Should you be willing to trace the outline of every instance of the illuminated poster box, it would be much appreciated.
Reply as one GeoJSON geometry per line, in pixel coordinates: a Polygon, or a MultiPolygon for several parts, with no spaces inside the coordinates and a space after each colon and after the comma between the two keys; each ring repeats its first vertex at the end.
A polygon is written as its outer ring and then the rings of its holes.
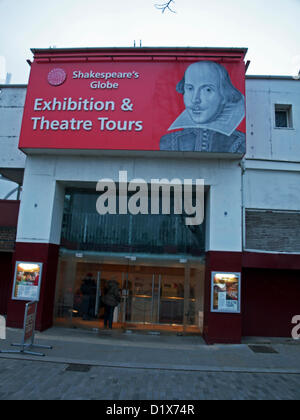
{"type": "Polygon", "coordinates": [[[18,261],[16,264],[12,297],[13,300],[32,301],[39,301],[40,290],[42,274],[42,270],[43,264],[41,263],[24,262],[18,261]]]}
{"type": "Polygon", "coordinates": [[[228,313],[241,313],[241,273],[231,273],[213,272],[212,277],[211,294],[212,292],[211,301],[211,312],[228,313]]]}

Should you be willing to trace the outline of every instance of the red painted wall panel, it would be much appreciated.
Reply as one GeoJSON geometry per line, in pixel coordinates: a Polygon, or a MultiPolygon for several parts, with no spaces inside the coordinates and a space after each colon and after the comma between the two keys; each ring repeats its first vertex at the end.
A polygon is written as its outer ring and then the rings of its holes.
{"type": "Polygon", "coordinates": [[[0,315],[6,315],[7,311],[8,299],[10,291],[12,274],[13,270],[12,261],[13,254],[9,252],[0,252],[0,270],[1,274],[0,279],[0,315]]]}
{"type": "Polygon", "coordinates": [[[19,211],[20,201],[10,200],[0,200],[0,226],[7,227],[16,227],[18,222],[18,217],[19,211]]]}
{"type": "Polygon", "coordinates": [[[293,326],[291,322],[292,318],[296,315],[300,315],[300,270],[248,269],[243,269],[243,321],[242,330],[243,336],[287,337],[291,337],[291,333],[293,326]]]}
{"type": "Polygon", "coordinates": [[[290,270],[300,270],[300,255],[294,254],[277,254],[249,252],[243,252],[243,267],[248,268],[274,269],[283,270],[281,269],[290,270]]]}
{"type": "MultiPolygon", "coordinates": [[[[242,268],[242,253],[234,252],[211,252],[207,252],[206,267],[205,292],[204,319],[204,339],[208,344],[221,343],[240,343],[242,335],[242,314],[214,313],[210,311],[211,307],[211,274],[213,271],[228,272],[241,272],[242,268]]],[[[243,277],[242,279],[242,288],[243,286],[243,277]]]]}

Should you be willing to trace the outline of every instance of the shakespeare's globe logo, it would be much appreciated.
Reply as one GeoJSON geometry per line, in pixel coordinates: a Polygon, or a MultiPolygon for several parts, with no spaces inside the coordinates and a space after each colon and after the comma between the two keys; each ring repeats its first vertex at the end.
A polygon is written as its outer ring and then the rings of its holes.
{"type": "Polygon", "coordinates": [[[58,86],[62,85],[65,81],[67,77],[67,75],[65,71],[63,69],[59,68],[55,68],[50,71],[47,78],[50,85],[54,86],[58,86]]]}

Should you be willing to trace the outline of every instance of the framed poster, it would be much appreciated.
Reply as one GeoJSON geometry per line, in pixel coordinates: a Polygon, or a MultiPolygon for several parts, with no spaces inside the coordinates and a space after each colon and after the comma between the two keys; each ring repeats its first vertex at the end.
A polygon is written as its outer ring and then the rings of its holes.
{"type": "Polygon", "coordinates": [[[42,275],[42,271],[43,263],[37,263],[17,261],[15,269],[14,281],[12,297],[13,300],[32,301],[39,301],[40,290],[42,275]]]}
{"type": "Polygon", "coordinates": [[[228,313],[241,313],[241,273],[212,272],[211,295],[211,312],[228,313]]]}

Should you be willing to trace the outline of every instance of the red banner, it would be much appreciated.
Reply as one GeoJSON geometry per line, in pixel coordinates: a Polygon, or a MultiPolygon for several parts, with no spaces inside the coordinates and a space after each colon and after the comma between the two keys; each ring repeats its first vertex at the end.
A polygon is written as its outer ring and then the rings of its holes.
{"type": "Polygon", "coordinates": [[[33,148],[50,149],[95,149],[118,150],[168,150],[243,153],[245,148],[245,66],[243,61],[213,62],[197,56],[193,61],[152,61],[96,62],[92,63],[84,62],[41,63],[35,61],[32,65],[25,106],[19,147],[23,149],[33,148]]]}

